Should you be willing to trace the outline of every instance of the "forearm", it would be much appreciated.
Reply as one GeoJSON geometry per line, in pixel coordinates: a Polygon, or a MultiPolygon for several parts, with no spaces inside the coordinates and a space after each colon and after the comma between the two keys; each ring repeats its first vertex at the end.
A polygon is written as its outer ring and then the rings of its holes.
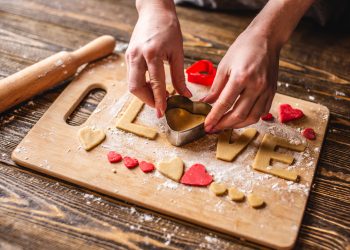
{"type": "Polygon", "coordinates": [[[261,35],[266,37],[271,43],[278,48],[281,48],[288,40],[293,31],[302,17],[312,4],[316,0],[270,0],[265,6],[262,10],[255,18],[248,27],[247,30],[253,30],[257,32],[261,35]]]}

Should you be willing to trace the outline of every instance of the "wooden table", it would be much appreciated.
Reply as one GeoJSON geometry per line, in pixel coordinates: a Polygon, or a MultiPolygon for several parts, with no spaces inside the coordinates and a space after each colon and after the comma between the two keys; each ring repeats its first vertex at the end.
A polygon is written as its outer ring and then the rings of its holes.
{"type": "MultiPolygon", "coordinates": [[[[15,165],[10,158],[10,153],[61,92],[67,83],[0,115],[0,249],[48,249],[82,248],[86,249],[147,248],[151,249],[160,247],[186,249],[198,248],[217,249],[253,249],[257,246],[158,214],[78,187],[15,165]]],[[[281,54],[278,92],[307,100],[318,102],[329,107],[331,114],[328,132],[298,240],[296,248],[350,249],[350,60],[350,33],[326,30],[310,22],[303,20],[281,54]]],[[[75,49],[102,34],[113,34],[119,41],[118,49],[124,51],[137,18],[133,1],[65,0],[57,1],[35,0],[0,0],[0,78],[5,77],[58,51],[75,49]]],[[[201,59],[209,59],[218,63],[230,44],[249,23],[255,13],[217,13],[182,7],[177,8],[184,35],[186,63],[201,59]]],[[[101,91],[92,92],[72,116],[68,123],[79,124],[92,112],[103,95],[101,91]]]]}

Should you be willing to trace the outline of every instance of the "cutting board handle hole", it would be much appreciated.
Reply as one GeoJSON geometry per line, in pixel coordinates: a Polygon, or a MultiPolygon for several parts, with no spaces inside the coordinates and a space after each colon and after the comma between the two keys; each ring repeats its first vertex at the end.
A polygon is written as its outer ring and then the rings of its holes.
{"type": "Polygon", "coordinates": [[[67,115],[66,122],[67,124],[73,126],[79,126],[83,124],[90,116],[95,110],[98,105],[102,100],[106,94],[106,92],[103,88],[96,87],[87,92],[87,93],[80,102],[71,113],[67,115]]]}

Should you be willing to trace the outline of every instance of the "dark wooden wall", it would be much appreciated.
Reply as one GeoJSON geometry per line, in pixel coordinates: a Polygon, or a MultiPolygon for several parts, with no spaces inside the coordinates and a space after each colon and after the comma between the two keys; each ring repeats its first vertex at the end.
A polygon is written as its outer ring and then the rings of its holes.
{"type": "MultiPolygon", "coordinates": [[[[13,149],[42,115],[63,89],[67,82],[5,113],[0,115],[0,249],[54,249],[81,248],[86,249],[147,248],[151,249],[170,248],[191,249],[196,248],[219,249],[253,249],[259,247],[239,240],[145,210],[134,206],[23,168],[15,165],[9,157],[13,149]]],[[[323,104],[331,109],[331,117],[327,134],[296,248],[301,249],[350,249],[350,32],[333,31],[322,28],[308,21],[302,21],[281,54],[278,92],[323,104]]],[[[0,79],[7,76],[58,51],[75,49],[102,34],[111,34],[117,38],[120,50],[125,49],[137,18],[134,1],[64,0],[49,1],[45,0],[0,0],[0,79]]],[[[215,13],[179,6],[178,13],[184,34],[186,63],[199,59],[209,59],[218,63],[231,43],[253,18],[254,13],[215,13]]],[[[72,123],[77,123],[91,112],[101,98],[101,93],[95,92],[72,118],[72,123]]]]}

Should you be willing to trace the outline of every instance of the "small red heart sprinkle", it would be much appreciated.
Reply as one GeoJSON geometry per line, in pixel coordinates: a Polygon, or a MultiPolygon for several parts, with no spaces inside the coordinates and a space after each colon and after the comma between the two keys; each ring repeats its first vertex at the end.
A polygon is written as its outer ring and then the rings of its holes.
{"type": "Polygon", "coordinates": [[[261,119],[265,121],[270,121],[274,119],[273,115],[270,113],[267,114],[263,116],[261,116],[261,119]]]}
{"type": "Polygon", "coordinates": [[[121,161],[122,160],[122,156],[116,152],[114,151],[110,151],[107,155],[107,157],[110,163],[116,163],[121,161]]]}
{"type": "Polygon", "coordinates": [[[279,107],[279,118],[280,122],[284,123],[290,121],[302,118],[304,115],[304,113],[299,109],[293,108],[291,105],[287,104],[281,104],[279,107]]]}
{"type": "Polygon", "coordinates": [[[302,135],[306,138],[310,140],[314,140],[316,139],[316,135],[315,131],[311,128],[306,128],[302,131],[302,135]]]}
{"type": "Polygon", "coordinates": [[[138,160],[134,158],[128,157],[129,156],[125,157],[124,157],[123,161],[125,166],[130,169],[134,168],[139,165],[138,160]]]}
{"type": "Polygon", "coordinates": [[[152,172],[155,168],[154,164],[144,161],[141,161],[139,164],[140,167],[143,172],[146,173],[152,172]]]}
{"type": "Polygon", "coordinates": [[[213,180],[212,176],[208,174],[208,173],[205,168],[202,164],[194,164],[185,172],[180,181],[183,184],[193,186],[208,186],[213,180]]]}

